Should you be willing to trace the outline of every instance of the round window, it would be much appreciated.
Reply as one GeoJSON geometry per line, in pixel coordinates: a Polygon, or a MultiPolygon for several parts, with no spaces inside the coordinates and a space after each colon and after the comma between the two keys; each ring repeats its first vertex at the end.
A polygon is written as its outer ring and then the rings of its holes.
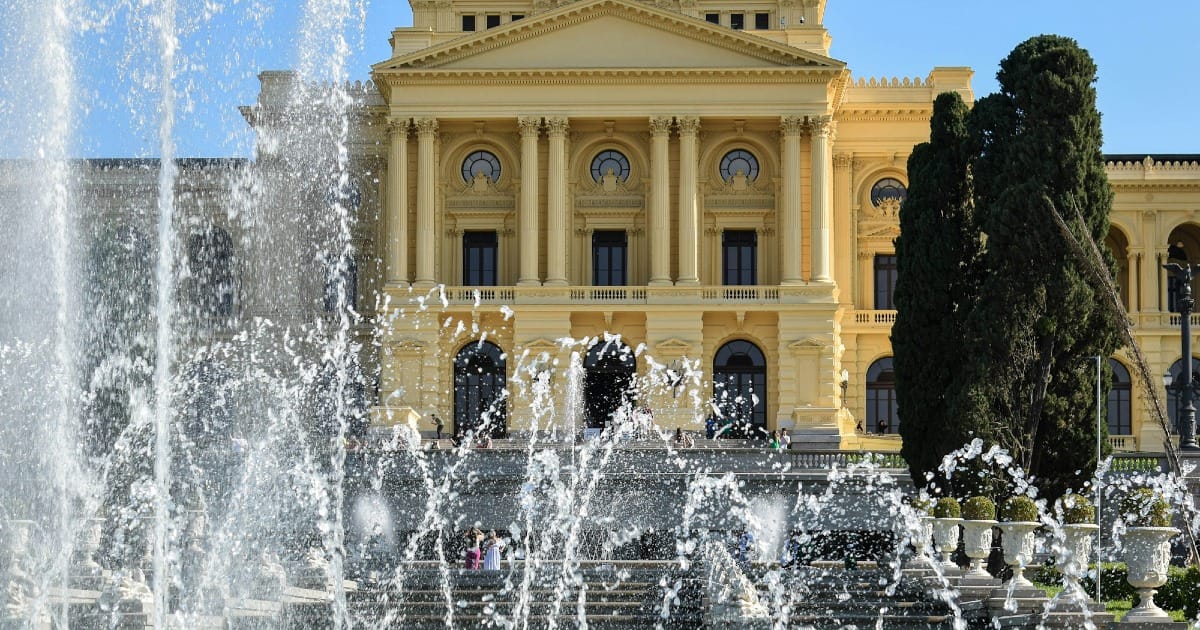
{"type": "Polygon", "coordinates": [[[462,163],[462,176],[465,182],[472,182],[477,176],[481,175],[493,183],[497,182],[501,173],[501,167],[500,162],[496,155],[488,151],[481,150],[470,153],[462,163]]]}
{"type": "Polygon", "coordinates": [[[610,173],[622,182],[628,178],[630,169],[628,159],[620,152],[613,150],[605,150],[596,155],[591,163],[591,174],[595,182],[600,182],[610,173]]]}
{"type": "Polygon", "coordinates": [[[756,179],[759,173],[759,164],[755,156],[750,152],[740,149],[728,152],[722,159],[720,165],[720,173],[725,182],[731,182],[736,177],[740,176],[745,177],[748,182],[756,179]]]}
{"type": "Polygon", "coordinates": [[[906,197],[906,189],[903,183],[896,179],[892,178],[884,178],[875,183],[871,190],[871,202],[873,206],[879,206],[886,200],[894,200],[903,202],[906,197]]]}

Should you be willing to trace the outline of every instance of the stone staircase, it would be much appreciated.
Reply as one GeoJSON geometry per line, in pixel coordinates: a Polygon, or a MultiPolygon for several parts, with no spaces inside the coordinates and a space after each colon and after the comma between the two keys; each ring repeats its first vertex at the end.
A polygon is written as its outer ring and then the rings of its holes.
{"type": "Polygon", "coordinates": [[[417,569],[406,572],[398,584],[369,586],[349,595],[350,615],[370,626],[383,622],[383,627],[400,627],[416,630],[428,628],[501,628],[524,624],[515,620],[527,618],[532,628],[573,628],[581,626],[580,618],[586,616],[586,628],[621,630],[639,628],[695,628],[703,625],[700,595],[691,577],[680,572],[673,562],[583,562],[567,585],[560,584],[561,564],[548,564],[526,577],[520,564],[507,566],[499,571],[452,569],[446,575],[435,569],[417,569]]]}

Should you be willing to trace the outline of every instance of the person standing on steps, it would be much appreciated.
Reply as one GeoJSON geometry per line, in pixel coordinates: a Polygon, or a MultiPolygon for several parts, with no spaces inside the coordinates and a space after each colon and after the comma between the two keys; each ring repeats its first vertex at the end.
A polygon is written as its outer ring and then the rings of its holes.
{"type": "Polygon", "coordinates": [[[437,414],[433,414],[433,418],[435,426],[436,434],[436,438],[439,442],[442,438],[444,430],[444,422],[437,414]]]}
{"type": "Polygon", "coordinates": [[[501,556],[505,548],[503,541],[497,535],[495,530],[491,530],[484,544],[483,567],[484,570],[500,570],[500,564],[501,556]]]}
{"type": "Polygon", "coordinates": [[[479,569],[481,565],[481,558],[482,554],[480,546],[483,536],[482,532],[478,528],[473,528],[466,533],[468,547],[465,557],[464,569],[479,569]]]}

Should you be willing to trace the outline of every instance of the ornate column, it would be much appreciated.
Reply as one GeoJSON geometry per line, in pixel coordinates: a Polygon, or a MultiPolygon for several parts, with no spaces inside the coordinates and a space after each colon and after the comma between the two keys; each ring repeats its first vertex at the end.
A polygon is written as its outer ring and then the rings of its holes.
{"type": "Polygon", "coordinates": [[[434,118],[420,118],[415,121],[418,139],[418,177],[416,230],[417,242],[417,252],[415,285],[430,286],[435,283],[434,269],[436,250],[438,240],[435,231],[436,178],[435,143],[437,137],[438,121],[434,118]]]}
{"type": "MultiPolygon", "coordinates": [[[[1143,313],[1152,313],[1160,311],[1160,304],[1159,291],[1160,280],[1163,276],[1161,266],[1164,261],[1158,259],[1159,253],[1164,253],[1166,249],[1160,249],[1158,232],[1156,224],[1158,214],[1152,210],[1144,210],[1142,216],[1142,237],[1141,241],[1143,245],[1141,263],[1140,287],[1141,302],[1140,306],[1143,313]]],[[[1166,241],[1165,237],[1160,240],[1166,241]]]]}
{"type": "Polygon", "coordinates": [[[671,285],[669,261],[670,246],[669,221],[669,164],[668,143],[672,118],[659,116],[650,118],[651,144],[651,195],[649,211],[648,239],[650,278],[649,285],[671,285]]]}
{"type": "Polygon", "coordinates": [[[839,303],[848,304],[853,302],[851,287],[852,267],[854,258],[853,254],[855,242],[851,218],[853,212],[852,179],[851,174],[852,156],[844,153],[839,153],[833,157],[833,213],[834,217],[833,232],[834,243],[831,254],[834,267],[834,278],[839,290],[839,303]]]}
{"type": "Polygon", "coordinates": [[[408,228],[407,139],[409,128],[409,118],[389,118],[389,148],[386,209],[387,241],[386,247],[387,255],[386,282],[408,284],[408,228]]]}
{"type": "Polygon", "coordinates": [[[812,205],[811,212],[812,234],[812,268],[811,279],[815,282],[828,282],[832,281],[830,260],[832,212],[831,203],[831,153],[830,148],[835,125],[831,116],[819,116],[810,119],[812,166],[812,205]]]}
{"type": "Polygon", "coordinates": [[[697,193],[697,181],[698,153],[697,149],[700,121],[698,117],[680,117],[676,120],[679,134],[679,256],[677,284],[688,285],[699,285],[698,271],[699,251],[699,213],[697,193]]]}
{"type": "Polygon", "coordinates": [[[1126,262],[1125,260],[1127,285],[1126,290],[1127,299],[1125,304],[1127,312],[1131,314],[1139,310],[1138,297],[1139,293],[1140,279],[1138,275],[1138,261],[1140,257],[1140,253],[1136,248],[1132,248],[1127,251],[1126,262]]]}
{"type": "Polygon", "coordinates": [[[781,120],[782,144],[782,184],[780,209],[778,223],[780,236],[779,241],[781,256],[780,283],[784,285],[794,285],[803,283],[801,272],[801,203],[800,186],[801,174],[800,141],[804,126],[804,118],[797,116],[784,116],[781,120]]]}
{"type": "Polygon", "coordinates": [[[521,184],[518,215],[519,231],[519,285],[540,285],[538,271],[539,254],[538,195],[538,161],[537,148],[540,125],[540,118],[523,117],[518,119],[521,142],[521,184]]]}
{"type": "Polygon", "coordinates": [[[566,154],[566,136],[568,129],[568,119],[564,117],[546,119],[548,139],[547,212],[547,269],[545,285],[567,285],[567,270],[568,216],[566,199],[567,179],[566,154]]]}

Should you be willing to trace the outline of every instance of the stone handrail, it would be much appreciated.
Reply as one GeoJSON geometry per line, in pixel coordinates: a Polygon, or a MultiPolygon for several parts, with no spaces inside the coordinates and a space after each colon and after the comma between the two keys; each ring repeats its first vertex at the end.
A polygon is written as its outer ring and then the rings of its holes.
{"type": "Polygon", "coordinates": [[[449,305],[591,304],[750,304],[833,303],[833,289],[830,285],[769,286],[722,286],[497,286],[493,287],[451,286],[431,289],[429,295],[431,303],[441,302],[443,296],[449,305]]]}
{"type": "Polygon", "coordinates": [[[854,313],[854,323],[858,324],[891,326],[896,320],[897,310],[856,310],[854,313]]]}

